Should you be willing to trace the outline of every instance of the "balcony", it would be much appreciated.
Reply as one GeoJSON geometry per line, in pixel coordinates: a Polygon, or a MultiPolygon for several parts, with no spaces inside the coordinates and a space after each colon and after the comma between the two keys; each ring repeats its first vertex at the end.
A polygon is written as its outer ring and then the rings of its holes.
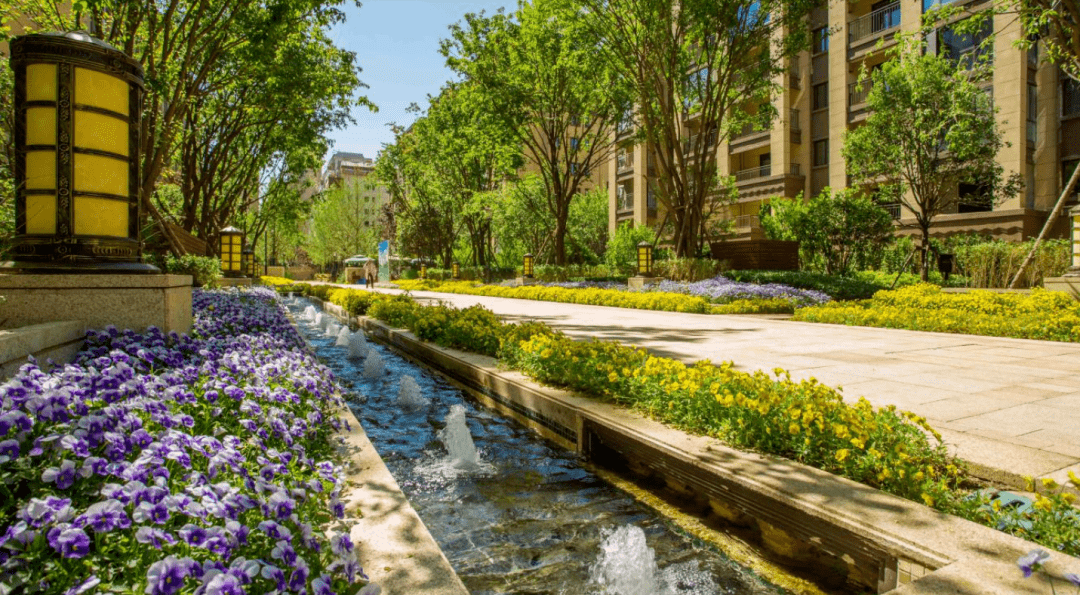
{"type": "Polygon", "coordinates": [[[892,204],[884,204],[880,206],[889,213],[893,220],[900,220],[902,211],[902,205],[899,203],[892,204]]]}
{"type": "Polygon", "coordinates": [[[789,113],[789,118],[788,123],[790,134],[790,142],[794,144],[801,144],[802,140],[801,119],[801,114],[798,109],[792,108],[789,113]]]}
{"type": "Polygon", "coordinates": [[[849,59],[868,52],[872,50],[879,39],[889,36],[899,28],[901,15],[899,1],[888,5],[848,22],[848,41],[849,59]]]}
{"type": "Polygon", "coordinates": [[[860,82],[852,83],[848,85],[848,122],[853,123],[865,120],[868,114],[867,105],[867,98],[872,87],[872,80],[866,79],[860,82]]]}
{"type": "Polygon", "coordinates": [[[789,78],[789,87],[796,90],[801,89],[801,85],[802,77],[801,68],[797,60],[792,62],[791,67],[788,74],[789,78]]]}
{"type": "Polygon", "coordinates": [[[741,215],[734,218],[734,227],[739,230],[746,230],[761,229],[759,215],[741,215]]]}
{"type": "Polygon", "coordinates": [[[758,200],[763,197],[778,196],[793,197],[804,190],[805,178],[798,163],[793,163],[788,171],[777,173],[772,165],[768,165],[739,171],[734,174],[735,182],[739,195],[739,202],[744,202],[750,200],[758,200]]]}
{"type": "Polygon", "coordinates": [[[755,130],[752,124],[746,124],[743,129],[735,134],[729,142],[729,153],[733,154],[752,150],[770,145],[771,141],[771,130],[755,130]]]}
{"type": "Polygon", "coordinates": [[[633,171],[632,155],[624,153],[619,153],[616,158],[616,165],[617,175],[622,175],[633,171]]]}
{"type": "Polygon", "coordinates": [[[712,130],[707,133],[700,133],[692,135],[684,139],[683,144],[684,153],[688,155],[696,155],[700,142],[700,148],[704,149],[717,143],[718,137],[716,130],[712,130]],[[703,141],[701,140],[703,136],[705,137],[703,141]]]}

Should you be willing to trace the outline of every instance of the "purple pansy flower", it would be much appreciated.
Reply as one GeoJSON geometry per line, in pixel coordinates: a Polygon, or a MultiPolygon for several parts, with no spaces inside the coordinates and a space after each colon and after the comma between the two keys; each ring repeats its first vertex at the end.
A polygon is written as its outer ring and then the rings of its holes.
{"type": "Polygon", "coordinates": [[[1031,551],[1017,560],[1017,564],[1023,573],[1025,578],[1030,577],[1033,572],[1040,569],[1043,563],[1051,557],[1048,553],[1040,549],[1036,549],[1031,551]]]}

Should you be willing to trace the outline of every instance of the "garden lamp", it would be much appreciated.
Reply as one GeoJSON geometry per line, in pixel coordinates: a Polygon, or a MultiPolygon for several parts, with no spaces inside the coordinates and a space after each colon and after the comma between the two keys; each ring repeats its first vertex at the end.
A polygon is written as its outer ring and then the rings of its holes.
{"type": "Polygon", "coordinates": [[[23,35],[11,41],[11,66],[14,73],[14,131],[15,234],[11,251],[15,261],[4,265],[26,273],[159,273],[158,268],[140,262],[142,246],[139,236],[141,180],[140,160],[141,144],[140,128],[144,88],[141,64],[103,41],[80,32],[23,35]]]}
{"type": "Polygon", "coordinates": [[[455,261],[452,264],[452,280],[459,280],[460,268],[459,263],[455,261]]]}
{"type": "Polygon", "coordinates": [[[249,246],[244,248],[242,251],[242,264],[243,274],[246,276],[253,277],[255,276],[254,255],[253,249],[249,246]]]}
{"type": "Polygon", "coordinates": [[[533,257],[532,253],[526,253],[523,258],[523,277],[528,278],[533,278],[533,257]]]}
{"type": "Polygon", "coordinates": [[[422,280],[426,279],[427,268],[425,263],[421,262],[420,271],[420,279],[422,280]]]}
{"type": "Polygon", "coordinates": [[[652,276],[652,268],[653,260],[652,253],[653,249],[651,244],[646,241],[642,241],[637,246],[637,272],[639,277],[648,277],[652,276]]]}
{"type": "Polygon", "coordinates": [[[223,274],[227,277],[238,277],[242,275],[242,260],[243,232],[235,227],[230,226],[221,230],[219,236],[220,248],[219,252],[223,274]]]}
{"type": "Polygon", "coordinates": [[[1071,228],[1070,232],[1071,242],[1071,266],[1067,274],[1071,276],[1075,276],[1080,275],[1080,205],[1070,208],[1071,228]]]}

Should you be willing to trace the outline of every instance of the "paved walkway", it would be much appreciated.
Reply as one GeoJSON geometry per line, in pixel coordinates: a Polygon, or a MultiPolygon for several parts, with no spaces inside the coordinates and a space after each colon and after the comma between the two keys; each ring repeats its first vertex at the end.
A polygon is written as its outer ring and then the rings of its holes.
{"type": "MultiPolygon", "coordinates": [[[[702,359],[733,362],[740,371],[787,369],[795,380],[812,377],[829,386],[840,387],[846,400],[855,401],[862,395],[876,406],[893,405],[926,417],[960,458],[971,463],[974,474],[1021,488],[1024,476],[1051,477],[1064,482],[1070,469],[1080,473],[1080,344],[795,322],[764,317],[685,314],[416,291],[412,295],[421,300],[441,300],[458,307],[480,304],[509,321],[538,320],[579,339],[611,339],[645,348],[656,354],[690,362],[702,359]]],[[[400,291],[378,288],[388,293],[400,291]]]]}

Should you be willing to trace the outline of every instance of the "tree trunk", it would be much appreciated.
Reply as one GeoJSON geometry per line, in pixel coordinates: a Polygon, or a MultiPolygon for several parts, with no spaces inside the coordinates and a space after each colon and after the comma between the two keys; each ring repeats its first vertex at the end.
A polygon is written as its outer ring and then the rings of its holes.
{"type": "Polygon", "coordinates": [[[566,245],[565,240],[567,225],[567,213],[563,212],[556,220],[554,252],[555,250],[555,263],[559,266],[566,266],[566,245]]]}
{"type": "Polygon", "coordinates": [[[1029,252],[1020,266],[1015,276],[1009,286],[1010,290],[1018,288],[1019,282],[1028,267],[1033,260],[1041,243],[1049,233],[1058,218],[1066,200],[1080,179],[1080,164],[1074,170],[1069,180],[1058,199],[1040,233],[1029,252]]]}
{"type": "Polygon", "coordinates": [[[920,246],[921,254],[920,279],[924,282],[929,282],[929,250],[930,246],[929,241],[930,237],[929,230],[929,224],[928,222],[924,225],[920,225],[922,233],[922,245],[920,246]]]}

